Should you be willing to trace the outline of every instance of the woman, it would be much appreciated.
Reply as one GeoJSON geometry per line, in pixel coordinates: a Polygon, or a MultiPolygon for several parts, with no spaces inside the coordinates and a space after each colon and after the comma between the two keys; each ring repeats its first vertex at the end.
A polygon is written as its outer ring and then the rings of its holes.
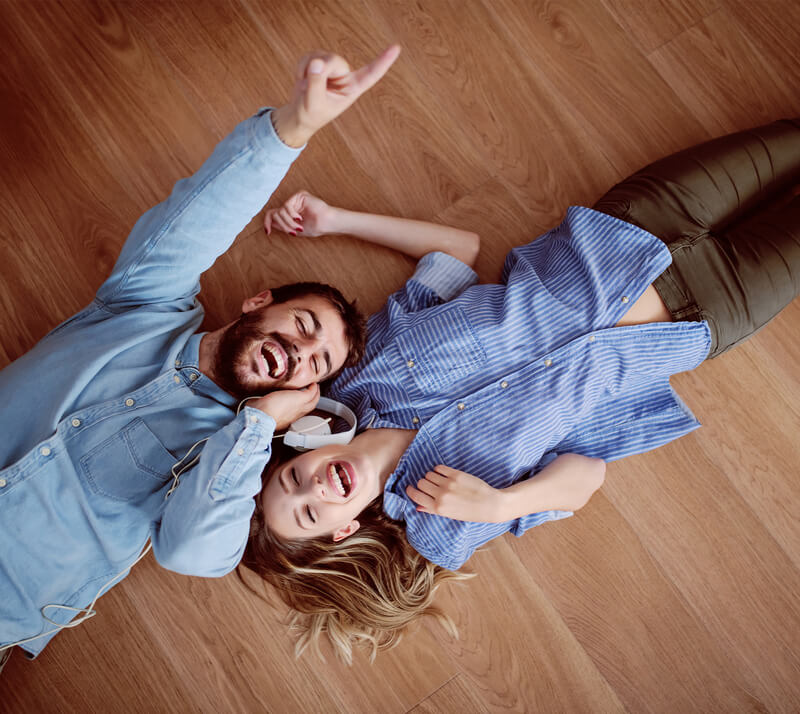
{"type": "Polygon", "coordinates": [[[784,191],[800,180],[800,120],[784,121],[703,144],[650,165],[613,188],[592,209],[570,208],[561,226],[507,256],[502,285],[472,285],[477,237],[455,229],[335,209],[301,192],[266,217],[266,227],[313,235],[342,231],[422,258],[413,278],[370,321],[366,358],[335,381],[329,393],[355,410],[365,430],[347,446],[331,446],[303,454],[275,467],[258,498],[244,563],[278,586],[282,596],[304,618],[301,648],[325,632],[347,659],[351,642],[368,641],[374,648],[393,643],[404,625],[429,609],[434,589],[481,544],[509,530],[519,535],[531,526],[570,515],[603,483],[604,462],[654,448],[700,426],[669,386],[668,377],[726,351],[762,327],[800,292],[800,197],[784,191]]]}

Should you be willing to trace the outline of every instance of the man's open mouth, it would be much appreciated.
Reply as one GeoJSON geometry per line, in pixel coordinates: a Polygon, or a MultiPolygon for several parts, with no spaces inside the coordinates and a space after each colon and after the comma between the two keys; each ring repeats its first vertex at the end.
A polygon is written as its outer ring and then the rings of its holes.
{"type": "Polygon", "coordinates": [[[283,377],[286,373],[288,365],[287,356],[282,347],[274,342],[264,342],[261,347],[261,354],[266,365],[269,376],[276,379],[283,377]]]}
{"type": "Polygon", "coordinates": [[[328,466],[328,479],[333,487],[339,495],[346,498],[352,492],[353,480],[350,472],[345,464],[338,462],[331,462],[328,466]]]}

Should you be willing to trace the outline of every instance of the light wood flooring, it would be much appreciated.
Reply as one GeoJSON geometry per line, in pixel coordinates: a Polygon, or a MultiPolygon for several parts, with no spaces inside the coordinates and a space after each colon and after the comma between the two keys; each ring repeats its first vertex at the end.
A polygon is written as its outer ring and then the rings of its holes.
{"type": "MultiPolygon", "coordinates": [[[[0,0],[0,367],[17,358],[51,328],[92,300],[137,216],[166,196],[175,181],[196,169],[223,135],[260,106],[285,100],[296,59],[309,48],[331,48],[359,64],[395,40],[405,49],[389,76],[354,108],[315,138],[275,196],[276,201],[303,187],[345,207],[455,223],[482,233],[479,275],[496,280],[505,251],[557,224],[569,204],[591,204],[613,183],[651,160],[711,137],[800,113],[800,4],[791,0],[435,0],[103,2],[0,0]]],[[[610,465],[605,486],[577,517],[497,541],[469,562],[480,577],[438,598],[460,627],[457,640],[435,625],[423,625],[372,665],[360,655],[351,669],[333,660],[295,659],[281,608],[270,609],[231,576],[217,581],[187,578],[165,571],[150,557],[99,602],[99,614],[85,625],[59,635],[34,663],[16,653],[0,678],[2,712],[588,712],[797,712],[800,702],[800,303],[796,302],[745,346],[674,380],[677,389],[705,427],[661,450],[610,465]]],[[[256,219],[202,280],[210,329],[237,314],[241,299],[266,287],[301,278],[333,282],[371,311],[411,273],[411,261],[345,237],[316,240],[264,235],[256,219]]]]}

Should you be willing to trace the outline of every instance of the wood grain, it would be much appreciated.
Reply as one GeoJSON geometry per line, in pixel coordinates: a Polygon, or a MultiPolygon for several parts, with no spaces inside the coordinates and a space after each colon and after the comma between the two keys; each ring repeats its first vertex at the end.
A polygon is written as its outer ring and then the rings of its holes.
{"type": "MultiPolygon", "coordinates": [[[[311,48],[338,49],[357,65],[396,40],[405,50],[391,73],[340,120],[313,139],[273,199],[276,203],[302,187],[342,206],[450,223],[480,233],[484,244],[476,267],[481,280],[496,281],[506,251],[555,225],[570,203],[590,204],[614,182],[653,159],[709,137],[799,112],[800,9],[794,0],[602,0],[355,0],[231,0],[163,1],[3,0],[0,14],[0,367],[21,356],[45,333],[91,300],[137,217],[201,164],[221,137],[261,105],[278,104],[288,96],[295,59],[311,48]]],[[[34,663],[15,653],[0,678],[0,710],[16,713],[85,711],[452,712],[795,712],[800,710],[800,479],[800,301],[796,302],[744,346],[672,381],[704,428],[657,451],[610,465],[605,488],[574,518],[498,540],[470,560],[477,579],[442,591],[437,599],[460,628],[457,640],[436,623],[424,622],[372,665],[362,653],[350,669],[331,657],[295,659],[285,611],[256,580],[254,595],[234,575],[218,580],[190,579],[163,570],[149,557],[99,602],[96,618],[58,636],[34,663]]],[[[217,327],[237,315],[243,298],[269,286],[302,279],[330,281],[371,312],[414,270],[411,260],[343,236],[319,240],[264,234],[258,216],[202,280],[207,327],[217,327]]]]}

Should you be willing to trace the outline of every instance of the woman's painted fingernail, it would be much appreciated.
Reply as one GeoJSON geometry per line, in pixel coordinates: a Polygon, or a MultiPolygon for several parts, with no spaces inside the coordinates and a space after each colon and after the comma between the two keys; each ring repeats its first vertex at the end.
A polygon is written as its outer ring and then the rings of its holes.
{"type": "Polygon", "coordinates": [[[293,231],[289,233],[293,236],[296,236],[297,235],[295,231],[294,233],[293,231]]]}
{"type": "Polygon", "coordinates": [[[303,228],[302,227],[298,227],[297,230],[299,232],[303,232],[303,228]]]}

